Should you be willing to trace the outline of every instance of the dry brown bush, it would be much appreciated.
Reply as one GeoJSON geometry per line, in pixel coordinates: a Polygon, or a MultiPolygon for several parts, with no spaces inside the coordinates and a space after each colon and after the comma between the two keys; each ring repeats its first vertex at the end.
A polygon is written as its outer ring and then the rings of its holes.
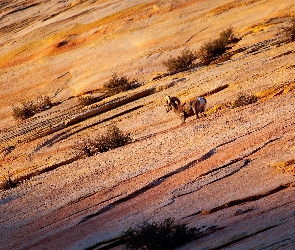
{"type": "Polygon", "coordinates": [[[172,74],[179,72],[184,71],[191,68],[193,66],[193,62],[197,59],[197,56],[195,52],[189,49],[186,49],[182,50],[179,56],[175,57],[170,56],[170,58],[163,62],[163,64],[166,68],[169,73],[172,74]]]}
{"type": "Polygon", "coordinates": [[[198,52],[198,55],[202,64],[208,65],[213,61],[219,56],[220,56],[226,52],[228,45],[239,40],[240,39],[236,38],[232,27],[231,27],[219,33],[219,38],[216,39],[205,43],[200,49],[198,52]]]}
{"type": "Polygon", "coordinates": [[[191,241],[195,236],[197,229],[195,228],[189,228],[184,224],[176,225],[173,218],[169,218],[161,222],[146,222],[141,225],[136,226],[135,228],[131,228],[126,231],[122,234],[122,238],[124,238],[127,249],[134,250],[144,249],[155,250],[160,250],[158,249],[166,250],[170,250],[182,245],[191,241]]]}
{"type": "Polygon", "coordinates": [[[91,95],[82,95],[84,96],[80,96],[79,95],[78,100],[79,103],[82,107],[90,105],[96,102],[97,100],[98,99],[91,95]]]}
{"type": "Polygon", "coordinates": [[[26,101],[21,103],[21,105],[13,107],[13,117],[17,120],[24,120],[35,115],[35,114],[46,110],[51,108],[53,105],[49,96],[45,95],[44,96],[40,96],[34,101],[26,101]]]}
{"type": "Polygon", "coordinates": [[[132,142],[132,139],[129,133],[125,134],[115,125],[113,124],[108,127],[108,128],[105,134],[86,140],[81,143],[76,147],[78,151],[82,154],[84,154],[89,157],[90,156],[96,155],[96,154],[105,152],[125,145],[132,142]]]}
{"type": "Polygon", "coordinates": [[[295,18],[292,18],[290,21],[291,25],[287,27],[284,27],[283,30],[287,39],[290,41],[295,41],[295,18]]]}
{"type": "Polygon", "coordinates": [[[105,83],[103,87],[106,92],[110,95],[114,95],[131,89],[137,86],[138,85],[138,81],[136,80],[130,80],[125,76],[118,76],[117,73],[113,73],[113,74],[110,80],[106,83],[105,83]]]}
{"type": "Polygon", "coordinates": [[[232,103],[231,107],[234,108],[247,105],[254,103],[258,101],[258,98],[256,96],[252,95],[239,95],[237,99],[232,103]]]}

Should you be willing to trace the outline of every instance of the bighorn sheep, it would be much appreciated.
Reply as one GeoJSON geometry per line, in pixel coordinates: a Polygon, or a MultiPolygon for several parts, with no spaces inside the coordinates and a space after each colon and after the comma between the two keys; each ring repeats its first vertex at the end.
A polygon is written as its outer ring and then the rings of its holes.
{"type": "Polygon", "coordinates": [[[199,118],[198,114],[205,111],[207,102],[205,98],[203,97],[197,97],[187,103],[181,104],[179,99],[176,97],[165,96],[166,106],[166,110],[168,113],[171,109],[172,110],[178,115],[181,117],[183,124],[185,121],[185,119],[191,116],[196,115],[197,118],[199,118]]]}

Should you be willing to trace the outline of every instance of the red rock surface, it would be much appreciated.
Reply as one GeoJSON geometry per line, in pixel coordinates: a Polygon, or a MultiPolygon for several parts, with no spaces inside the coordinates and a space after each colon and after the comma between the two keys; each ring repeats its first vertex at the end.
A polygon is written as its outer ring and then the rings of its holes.
{"type": "MultiPolygon", "coordinates": [[[[0,62],[0,145],[2,149],[0,167],[0,249],[99,249],[113,242],[127,229],[148,221],[161,221],[172,216],[179,223],[198,228],[203,235],[178,249],[295,249],[295,202],[294,151],[295,134],[294,57],[295,43],[286,41],[282,31],[294,14],[295,6],[292,0],[216,1],[117,1],[113,0],[99,1],[1,1],[0,45],[1,49],[0,62]],[[241,40],[228,50],[225,57],[208,66],[199,67],[177,74],[165,76],[164,60],[186,48],[198,50],[204,42],[217,37],[219,32],[231,26],[241,40]],[[103,134],[110,123],[115,123],[123,132],[132,134],[133,142],[125,146],[90,157],[82,157],[76,146],[79,142],[103,134]],[[140,81],[140,87],[108,98],[84,108],[78,107],[78,96],[89,91],[98,96],[102,94],[102,87],[114,71],[140,81]],[[166,94],[179,97],[183,103],[198,95],[205,95],[208,102],[206,115],[198,119],[191,117],[183,125],[174,112],[166,113],[163,100],[166,94]],[[46,94],[59,104],[22,122],[15,122],[11,109],[23,101],[32,100],[41,94],[46,94]],[[230,109],[231,103],[247,93],[258,97],[258,102],[230,109]],[[9,178],[16,187],[6,190],[5,185],[9,178]]],[[[122,244],[112,249],[125,249],[122,244]]]]}

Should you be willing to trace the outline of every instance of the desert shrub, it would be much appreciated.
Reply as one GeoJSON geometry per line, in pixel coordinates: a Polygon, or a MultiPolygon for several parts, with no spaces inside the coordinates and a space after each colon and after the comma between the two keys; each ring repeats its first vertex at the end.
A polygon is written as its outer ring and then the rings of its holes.
{"type": "Polygon", "coordinates": [[[290,20],[291,24],[290,26],[286,27],[283,28],[284,33],[286,37],[289,41],[295,41],[295,18],[294,18],[290,20]]]}
{"type": "Polygon", "coordinates": [[[247,105],[254,103],[258,101],[258,97],[257,97],[253,95],[239,95],[237,99],[232,103],[231,107],[234,108],[247,105]]]}
{"type": "Polygon", "coordinates": [[[13,107],[13,117],[18,120],[24,120],[36,114],[36,109],[34,103],[32,101],[28,101],[26,102],[22,102],[20,106],[13,107]]]}
{"type": "Polygon", "coordinates": [[[35,114],[51,108],[53,105],[51,101],[50,97],[46,96],[40,96],[34,101],[28,101],[22,102],[20,106],[13,107],[13,117],[18,120],[24,120],[35,115],[35,114]]]}
{"type": "Polygon", "coordinates": [[[225,53],[228,45],[231,43],[238,41],[239,40],[235,37],[234,32],[232,27],[231,27],[219,33],[219,38],[216,39],[205,43],[200,49],[198,53],[198,55],[202,63],[206,65],[209,64],[213,61],[219,56],[225,53]]]}
{"type": "Polygon", "coordinates": [[[108,82],[104,84],[104,90],[110,95],[114,95],[131,89],[137,86],[137,80],[130,80],[125,76],[118,76],[117,73],[113,73],[112,77],[111,78],[108,82]]]}
{"type": "Polygon", "coordinates": [[[84,107],[85,106],[87,106],[92,104],[96,102],[96,98],[91,95],[84,95],[82,96],[78,96],[78,101],[80,105],[84,107]]]}
{"type": "Polygon", "coordinates": [[[4,154],[4,156],[6,156],[12,152],[15,148],[15,146],[11,146],[9,145],[4,147],[3,147],[1,151],[0,152],[4,154]]]}
{"type": "Polygon", "coordinates": [[[108,127],[106,133],[95,138],[84,141],[77,146],[77,149],[82,153],[87,155],[88,156],[92,156],[96,154],[108,151],[115,148],[123,146],[133,141],[129,133],[125,134],[115,125],[113,123],[112,125],[108,127]]]}
{"type": "Polygon", "coordinates": [[[50,97],[46,95],[42,96],[39,96],[35,102],[36,109],[36,113],[44,111],[51,108],[53,105],[53,104],[50,97]]]}
{"type": "Polygon", "coordinates": [[[125,244],[127,249],[132,250],[146,249],[147,250],[170,250],[182,245],[192,240],[195,234],[196,228],[188,228],[185,224],[177,225],[174,223],[174,219],[170,218],[160,222],[146,222],[134,228],[130,228],[121,235],[125,240],[125,244]]]}
{"type": "Polygon", "coordinates": [[[230,28],[226,29],[219,34],[219,40],[223,41],[223,43],[227,46],[232,43],[235,42],[239,41],[239,39],[235,36],[234,31],[232,27],[228,27],[230,28]]]}
{"type": "Polygon", "coordinates": [[[170,56],[170,58],[163,62],[163,64],[166,68],[168,72],[172,74],[175,73],[183,71],[189,69],[193,66],[193,62],[197,59],[197,56],[195,52],[189,49],[186,49],[182,50],[179,56],[175,57],[170,56]]]}
{"type": "Polygon", "coordinates": [[[12,181],[10,176],[8,176],[7,180],[6,180],[3,188],[5,189],[3,190],[8,190],[16,187],[18,185],[12,181]]]}

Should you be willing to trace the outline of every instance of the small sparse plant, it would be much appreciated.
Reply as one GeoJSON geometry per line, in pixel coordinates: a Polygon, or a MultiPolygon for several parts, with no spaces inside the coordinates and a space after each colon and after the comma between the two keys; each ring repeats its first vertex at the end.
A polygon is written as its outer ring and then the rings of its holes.
{"type": "Polygon", "coordinates": [[[8,170],[6,181],[5,179],[4,185],[1,186],[2,189],[7,190],[14,188],[17,186],[17,182],[16,184],[11,178],[11,176],[12,176],[10,172],[8,170]]]}
{"type": "Polygon", "coordinates": [[[235,36],[234,31],[232,27],[228,27],[230,28],[226,29],[219,34],[219,40],[223,41],[223,43],[227,46],[232,43],[237,42],[240,40],[241,39],[239,39],[235,36]]]}
{"type": "Polygon", "coordinates": [[[22,102],[20,106],[13,107],[13,117],[17,120],[24,120],[32,116],[36,113],[34,103],[32,101],[28,101],[26,102],[22,102]]]}
{"type": "Polygon", "coordinates": [[[50,109],[53,105],[53,104],[50,97],[46,95],[42,95],[44,96],[39,96],[36,101],[35,103],[36,109],[36,113],[44,111],[50,109]]]}
{"type": "Polygon", "coordinates": [[[80,105],[84,107],[85,106],[91,105],[92,104],[96,102],[96,98],[91,95],[81,95],[83,96],[79,96],[78,99],[80,105]]]}
{"type": "Polygon", "coordinates": [[[179,56],[175,57],[170,56],[170,58],[163,62],[163,64],[166,68],[169,73],[173,74],[179,72],[184,71],[193,67],[193,63],[197,58],[197,56],[195,52],[189,49],[185,49],[183,50],[182,50],[179,56]]]}
{"type": "Polygon", "coordinates": [[[212,41],[207,42],[202,46],[201,47],[198,53],[199,56],[202,63],[206,65],[210,64],[213,61],[219,56],[220,56],[225,53],[227,48],[230,43],[237,42],[239,39],[236,38],[232,27],[231,27],[219,33],[219,38],[216,39],[212,41]]]}
{"type": "Polygon", "coordinates": [[[247,105],[254,103],[258,101],[258,97],[257,97],[253,95],[239,95],[237,99],[232,103],[231,107],[234,108],[247,105]]]}
{"type": "Polygon", "coordinates": [[[10,174],[7,179],[5,184],[4,189],[7,190],[14,188],[17,186],[11,179],[10,174]]]}
{"type": "Polygon", "coordinates": [[[15,146],[5,146],[7,147],[3,147],[1,151],[4,155],[5,156],[6,156],[12,152],[15,148],[15,146]]]}
{"type": "Polygon", "coordinates": [[[170,250],[182,245],[191,241],[195,235],[197,229],[193,228],[189,228],[184,224],[177,225],[174,223],[174,219],[170,218],[160,222],[146,222],[134,228],[130,228],[122,234],[122,238],[124,238],[125,242],[126,248],[130,250],[138,250],[142,249],[151,250],[170,250]]]}
{"type": "Polygon", "coordinates": [[[13,117],[17,120],[24,120],[35,115],[35,114],[51,108],[53,105],[51,101],[50,97],[46,96],[40,96],[34,101],[28,101],[22,102],[20,106],[13,107],[13,117]]]}
{"type": "Polygon", "coordinates": [[[104,89],[109,95],[113,95],[129,90],[133,88],[138,84],[137,80],[130,80],[125,76],[118,76],[117,73],[113,73],[112,77],[111,78],[108,82],[103,85],[104,89]]]}
{"type": "Polygon", "coordinates": [[[284,27],[283,30],[286,37],[289,41],[295,41],[295,17],[290,20],[291,25],[287,27],[284,27]]]}
{"type": "Polygon", "coordinates": [[[129,133],[125,134],[115,125],[113,124],[109,126],[105,134],[89,140],[84,141],[77,146],[77,149],[82,153],[88,156],[92,156],[96,154],[101,153],[123,146],[132,142],[132,139],[129,133]]]}

